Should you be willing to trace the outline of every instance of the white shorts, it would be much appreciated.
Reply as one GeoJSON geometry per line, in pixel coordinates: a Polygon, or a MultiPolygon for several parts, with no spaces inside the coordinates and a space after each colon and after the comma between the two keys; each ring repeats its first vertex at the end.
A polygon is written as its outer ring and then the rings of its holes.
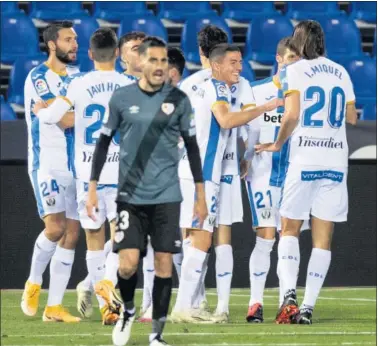
{"type": "Polygon", "coordinates": [[[99,212],[95,213],[96,221],[93,220],[88,216],[86,208],[86,204],[88,192],[88,183],[79,181],[77,182],[78,204],[79,218],[81,225],[84,229],[91,230],[97,230],[105,223],[106,219],[110,222],[116,218],[117,212],[117,206],[116,202],[117,192],[117,185],[103,185],[99,184],[97,187],[98,205],[99,212]]]}
{"type": "Polygon", "coordinates": [[[194,216],[195,188],[195,184],[193,180],[185,179],[180,179],[180,185],[181,191],[183,198],[181,205],[180,214],[180,228],[187,228],[204,230],[209,232],[213,232],[216,222],[217,213],[219,201],[219,185],[216,184],[210,181],[205,181],[205,190],[206,200],[208,211],[208,216],[205,220],[202,226],[198,223],[198,219],[194,216]]]}
{"type": "MultiPolygon", "coordinates": [[[[279,204],[281,193],[281,188],[269,185],[269,181],[270,177],[265,175],[255,176],[252,182],[246,180],[246,186],[252,217],[252,227],[256,230],[259,228],[269,228],[267,227],[276,228],[279,232],[281,229],[281,218],[279,212],[279,204]]],[[[307,217],[302,224],[301,231],[310,229],[309,221],[307,217]]]]}
{"type": "Polygon", "coordinates": [[[347,168],[331,168],[327,169],[319,166],[307,166],[289,165],[283,186],[280,207],[280,212],[281,216],[292,219],[305,220],[309,218],[310,214],[322,220],[337,222],[347,221],[348,205],[347,178],[347,168]]]}
{"type": "Polygon", "coordinates": [[[37,203],[38,210],[39,214],[42,219],[47,215],[65,212],[67,219],[78,220],[75,179],[70,175],[57,172],[52,172],[46,173],[39,170],[36,170],[29,173],[37,203]]]}
{"type": "Polygon", "coordinates": [[[239,175],[225,175],[221,177],[220,191],[219,194],[219,207],[217,217],[217,224],[222,225],[231,225],[238,222],[243,222],[243,208],[241,190],[241,181],[239,175]]]}

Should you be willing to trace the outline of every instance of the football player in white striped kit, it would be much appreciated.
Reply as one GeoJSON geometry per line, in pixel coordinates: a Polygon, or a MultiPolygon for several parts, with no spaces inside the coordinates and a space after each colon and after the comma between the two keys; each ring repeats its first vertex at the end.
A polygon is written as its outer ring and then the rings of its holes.
{"type": "Polygon", "coordinates": [[[282,218],[282,235],[278,245],[279,269],[280,280],[285,294],[283,303],[277,314],[276,322],[284,324],[294,323],[311,324],[313,309],[328,271],[331,259],[331,245],[334,223],[347,221],[348,205],[347,179],[348,167],[348,147],[346,135],[346,122],[355,124],[357,119],[355,104],[355,96],[351,80],[345,68],[325,57],[325,42],[323,30],[317,21],[301,21],[294,30],[292,42],[302,59],[281,69],[280,78],[285,99],[285,111],[277,138],[273,143],[256,145],[256,152],[278,152],[289,139],[289,165],[286,172],[281,194],[280,211],[282,218]],[[300,258],[298,238],[303,221],[311,217],[313,248],[308,266],[305,295],[302,305],[298,310],[296,292],[297,276],[300,258]]]}

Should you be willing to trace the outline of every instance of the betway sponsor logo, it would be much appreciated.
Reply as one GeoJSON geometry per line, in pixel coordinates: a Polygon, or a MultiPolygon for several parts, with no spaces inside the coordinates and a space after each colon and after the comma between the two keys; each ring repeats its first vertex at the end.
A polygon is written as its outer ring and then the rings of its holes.
{"type": "Polygon", "coordinates": [[[223,158],[224,161],[227,161],[234,160],[235,156],[235,153],[233,152],[225,152],[223,158]]]}
{"type": "Polygon", "coordinates": [[[264,113],[264,122],[267,122],[280,124],[282,119],[283,114],[273,115],[269,115],[268,113],[264,113]]]}
{"type": "MultiPolygon", "coordinates": [[[[119,162],[119,153],[117,152],[112,152],[114,153],[107,154],[107,157],[106,162],[111,163],[119,162]]],[[[83,151],[83,157],[82,162],[88,163],[92,162],[93,158],[93,153],[89,152],[83,151]]]]}
{"type": "Polygon", "coordinates": [[[344,147],[343,141],[335,141],[335,139],[331,137],[329,138],[317,138],[305,136],[299,136],[299,142],[298,146],[301,147],[321,147],[333,149],[343,149],[344,147]]]}

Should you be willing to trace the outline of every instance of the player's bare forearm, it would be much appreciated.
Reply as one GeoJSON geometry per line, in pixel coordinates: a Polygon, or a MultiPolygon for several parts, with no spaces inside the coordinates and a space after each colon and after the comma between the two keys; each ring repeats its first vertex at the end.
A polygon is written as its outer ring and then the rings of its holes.
{"type": "Polygon", "coordinates": [[[357,112],[354,103],[348,103],[346,107],[346,122],[352,125],[356,125],[358,116],[357,117],[357,112]]]}
{"type": "Polygon", "coordinates": [[[285,142],[286,142],[293,132],[298,122],[298,117],[296,114],[288,112],[288,113],[285,112],[284,116],[283,116],[280,129],[277,138],[275,142],[276,146],[280,147],[281,148],[285,142]]]}
{"type": "Polygon", "coordinates": [[[268,111],[264,104],[263,105],[253,108],[253,109],[240,112],[232,112],[228,113],[227,126],[227,128],[232,128],[244,125],[263,114],[264,112],[268,111]]]}
{"type": "Polygon", "coordinates": [[[205,190],[204,183],[202,182],[200,182],[195,184],[196,196],[197,200],[201,199],[205,199],[205,190]]]}
{"type": "Polygon", "coordinates": [[[58,123],[59,127],[63,129],[74,127],[75,119],[75,113],[71,111],[64,114],[60,121],[58,123]]]}

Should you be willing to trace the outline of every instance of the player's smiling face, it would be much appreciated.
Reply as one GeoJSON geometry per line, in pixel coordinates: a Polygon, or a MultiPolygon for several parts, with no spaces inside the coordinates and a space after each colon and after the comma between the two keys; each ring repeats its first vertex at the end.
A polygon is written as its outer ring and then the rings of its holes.
{"type": "Polygon", "coordinates": [[[152,47],[148,48],[145,54],[141,56],[142,67],[143,69],[143,73],[148,82],[152,86],[157,86],[161,85],[166,81],[168,74],[168,62],[167,49],[162,47],[152,47]]]}
{"type": "Polygon", "coordinates": [[[73,28],[64,28],[59,30],[58,37],[55,44],[55,52],[58,59],[63,63],[68,64],[76,60],[78,47],[77,38],[76,33],[73,28]]]}
{"type": "Polygon", "coordinates": [[[224,81],[230,86],[239,82],[240,74],[242,70],[242,57],[240,52],[227,52],[223,59],[219,62],[219,70],[220,80],[224,81]]]}

